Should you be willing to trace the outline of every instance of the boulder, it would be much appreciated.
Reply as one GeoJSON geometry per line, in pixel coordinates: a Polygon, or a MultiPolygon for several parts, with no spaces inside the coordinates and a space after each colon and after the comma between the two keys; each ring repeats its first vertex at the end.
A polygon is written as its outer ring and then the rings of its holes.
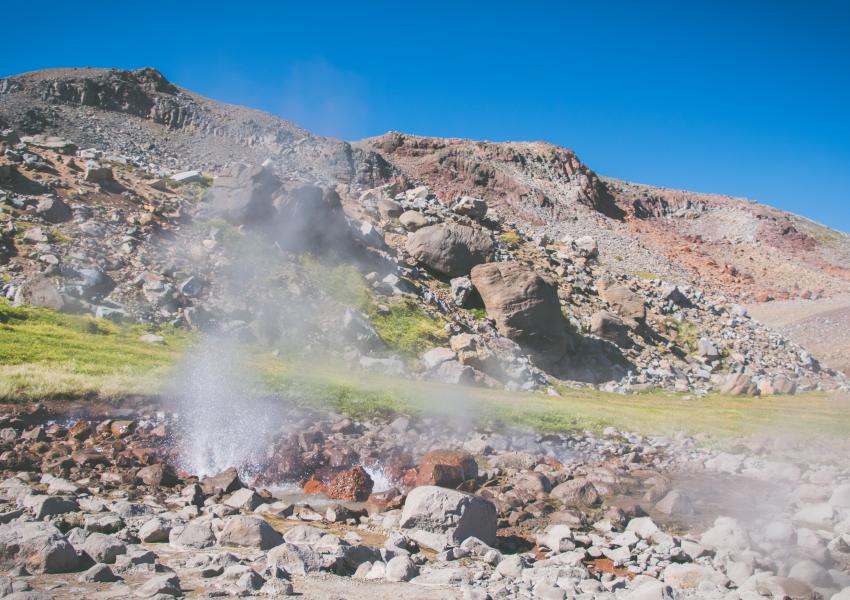
{"type": "Polygon", "coordinates": [[[35,275],[21,285],[16,294],[15,299],[15,305],[26,304],[32,306],[49,308],[55,310],[61,310],[65,305],[65,301],[56,285],[47,277],[40,275],[35,275]]]}
{"type": "Polygon", "coordinates": [[[151,486],[159,486],[170,487],[179,483],[179,480],[173,468],[169,465],[160,463],[141,468],[136,474],[136,478],[145,484],[151,486]]]}
{"type": "Polygon", "coordinates": [[[145,522],[138,530],[138,536],[141,541],[145,543],[159,543],[168,541],[171,528],[171,524],[165,520],[155,517],[145,522]]]}
{"type": "Polygon", "coordinates": [[[618,345],[624,346],[630,343],[628,335],[629,327],[617,316],[605,310],[601,310],[594,313],[591,317],[591,333],[603,339],[613,342],[618,345]]]}
{"type": "Polygon", "coordinates": [[[472,455],[465,451],[435,450],[425,454],[422,459],[418,470],[416,484],[420,486],[435,486],[455,488],[465,481],[478,478],[478,466],[472,455]]]}
{"type": "Polygon", "coordinates": [[[73,547],[57,528],[45,522],[31,522],[14,521],[0,526],[0,566],[7,569],[24,564],[31,573],[64,573],[76,570],[78,563],[77,554],[73,547]]]}
{"type": "Polygon", "coordinates": [[[416,231],[428,225],[428,220],[422,213],[412,210],[408,210],[401,214],[399,221],[406,230],[411,231],[416,231]]]}
{"type": "Polygon", "coordinates": [[[61,496],[41,495],[26,496],[22,501],[23,506],[31,510],[36,520],[42,520],[47,517],[57,515],[78,511],[79,507],[76,501],[70,498],[66,498],[61,496]]]}
{"type": "Polygon", "coordinates": [[[253,490],[249,488],[243,488],[236,491],[223,501],[224,504],[232,508],[241,509],[252,511],[267,501],[253,490]]]}
{"type": "Polygon", "coordinates": [[[727,375],[719,389],[720,394],[735,395],[746,395],[753,396],[757,395],[758,390],[750,375],[744,372],[734,372],[727,375]]]}
{"type": "Polygon", "coordinates": [[[599,295],[619,317],[621,317],[625,323],[631,327],[635,327],[640,323],[644,321],[646,317],[646,310],[644,302],[641,296],[623,285],[617,284],[606,278],[602,278],[598,285],[599,295]]]}
{"type": "Polygon", "coordinates": [[[114,564],[118,555],[125,554],[127,550],[126,545],[121,540],[114,536],[100,533],[91,533],[86,539],[82,545],[82,549],[94,560],[101,563],[114,564]]]}
{"type": "Polygon", "coordinates": [[[155,576],[150,578],[137,590],[136,594],[143,598],[151,598],[153,597],[160,598],[164,596],[183,596],[179,578],[175,573],[166,573],[166,574],[155,576]]]}
{"type": "Polygon", "coordinates": [[[373,486],[373,481],[369,475],[360,465],[336,474],[326,487],[326,493],[329,498],[348,501],[366,501],[371,493],[373,486]]]}
{"type": "Polygon", "coordinates": [[[550,496],[562,502],[565,506],[572,507],[591,506],[599,502],[600,496],[596,488],[593,483],[583,478],[577,478],[560,484],[551,490],[550,496]]]}
{"type": "Polygon", "coordinates": [[[111,167],[107,166],[102,166],[96,163],[89,163],[86,168],[84,175],[84,181],[91,183],[101,183],[108,182],[113,180],[113,172],[111,167]]]}
{"type": "Polygon", "coordinates": [[[217,542],[210,521],[204,521],[196,520],[187,524],[177,535],[174,539],[169,538],[172,544],[179,547],[197,549],[206,548],[212,546],[217,542]]]}
{"type": "Polygon", "coordinates": [[[409,557],[405,555],[399,555],[391,559],[386,563],[385,572],[385,577],[387,581],[396,582],[407,582],[418,574],[418,569],[409,557]]]}
{"type": "Polygon", "coordinates": [[[529,351],[543,364],[554,364],[564,356],[568,348],[568,330],[561,309],[555,285],[537,274],[533,269],[518,262],[501,262],[474,266],[471,273],[471,281],[483,299],[489,317],[495,320],[498,331],[529,351]]]}
{"type": "Polygon", "coordinates": [[[228,494],[244,487],[240,479],[237,470],[233,467],[231,467],[213,476],[208,476],[201,480],[200,484],[204,494],[210,495],[218,493],[228,494]]]}
{"type": "Polygon", "coordinates": [[[479,220],[485,217],[488,209],[488,205],[483,199],[466,196],[462,196],[456,201],[452,207],[453,212],[467,216],[473,219],[479,220]]]}
{"type": "Polygon", "coordinates": [[[263,519],[250,516],[239,515],[226,518],[224,528],[219,537],[218,543],[223,546],[249,547],[267,550],[283,543],[283,537],[277,532],[263,519]]]}
{"type": "Polygon", "coordinates": [[[281,186],[281,182],[271,170],[262,166],[249,166],[238,164],[230,168],[215,179],[205,199],[212,208],[213,213],[236,225],[259,223],[273,217],[275,211],[273,201],[281,186]]]}
{"type": "Polygon", "coordinates": [[[473,291],[473,287],[472,283],[468,277],[464,276],[462,277],[455,277],[450,280],[451,292],[452,299],[455,304],[460,307],[465,307],[472,296],[473,291]]]}
{"type": "Polygon", "coordinates": [[[439,547],[448,544],[458,544],[470,537],[475,537],[490,545],[494,544],[496,537],[496,508],[491,502],[478,496],[435,486],[422,486],[414,489],[407,496],[400,519],[400,526],[405,529],[415,530],[414,539],[428,540],[430,547],[439,547]],[[420,532],[426,535],[415,536],[415,532],[420,532]]]}
{"type": "Polygon", "coordinates": [[[46,221],[52,223],[61,223],[70,220],[72,216],[72,212],[69,206],[60,199],[52,197],[47,197],[40,200],[36,206],[36,214],[46,221]]]}
{"type": "Polygon", "coordinates": [[[109,583],[121,580],[121,578],[114,574],[110,567],[106,564],[102,563],[97,563],[83,573],[78,577],[78,581],[85,583],[109,583]]]}
{"type": "Polygon", "coordinates": [[[490,260],[495,246],[489,235],[475,228],[453,224],[441,224],[424,227],[409,235],[406,246],[408,252],[417,260],[434,271],[452,277],[460,277],[468,274],[473,267],[490,260]]]}

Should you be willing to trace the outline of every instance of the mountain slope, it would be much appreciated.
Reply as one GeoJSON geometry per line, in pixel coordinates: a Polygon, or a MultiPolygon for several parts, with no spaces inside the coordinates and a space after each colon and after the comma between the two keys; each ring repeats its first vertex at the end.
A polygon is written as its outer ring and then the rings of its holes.
{"type": "Polygon", "coordinates": [[[429,185],[445,203],[463,194],[484,197],[506,219],[531,232],[556,239],[589,235],[598,238],[601,258],[613,271],[659,275],[738,299],[759,300],[830,295],[850,290],[850,237],[803,218],[744,199],[661,188],[598,176],[571,151],[541,142],[492,143],[458,139],[425,138],[392,132],[354,145],[378,153],[405,175],[429,185]]]}

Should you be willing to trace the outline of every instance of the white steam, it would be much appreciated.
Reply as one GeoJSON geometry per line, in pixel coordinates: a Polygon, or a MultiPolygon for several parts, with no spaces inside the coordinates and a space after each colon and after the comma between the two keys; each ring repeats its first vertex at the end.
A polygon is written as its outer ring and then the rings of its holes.
{"type": "Polygon", "coordinates": [[[179,466],[190,473],[205,476],[220,472],[230,467],[236,467],[241,475],[250,479],[262,470],[266,457],[265,452],[272,441],[280,435],[280,426],[284,421],[284,407],[270,399],[259,398],[250,392],[240,371],[237,353],[219,340],[207,337],[188,358],[177,393],[179,422],[178,431],[179,466]]]}

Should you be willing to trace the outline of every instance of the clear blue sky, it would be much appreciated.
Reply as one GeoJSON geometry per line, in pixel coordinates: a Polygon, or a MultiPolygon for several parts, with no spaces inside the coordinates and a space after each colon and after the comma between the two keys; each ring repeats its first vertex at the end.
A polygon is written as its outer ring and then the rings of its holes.
{"type": "Polygon", "coordinates": [[[353,2],[243,3],[220,2],[124,3],[12,2],[4,4],[4,42],[0,57],[0,76],[54,66],[156,67],[174,82],[212,98],[268,110],[321,134],[350,139],[396,130],[420,134],[498,140],[545,140],[571,148],[598,173],[640,182],[751,197],[850,232],[850,2],[725,1],[624,2],[353,2]]]}

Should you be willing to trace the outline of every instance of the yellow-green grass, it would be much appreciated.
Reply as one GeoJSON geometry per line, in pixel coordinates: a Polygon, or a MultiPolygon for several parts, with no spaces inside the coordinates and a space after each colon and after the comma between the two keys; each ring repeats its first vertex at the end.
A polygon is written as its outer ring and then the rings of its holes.
{"type": "MultiPolygon", "coordinates": [[[[265,349],[245,347],[242,353],[256,377],[256,384],[263,392],[274,391],[306,405],[324,405],[360,418],[397,412],[415,415],[441,414],[470,425],[480,423],[548,431],[599,430],[607,426],[647,434],[702,433],[718,439],[754,434],[779,435],[811,441],[846,439],[850,426],[850,399],[849,395],[808,393],[789,397],[747,398],[713,395],[695,400],[673,393],[651,392],[628,396],[557,386],[561,396],[463,387],[351,371],[328,360],[280,359],[265,349]]],[[[137,339],[145,330],[139,326],[123,326],[89,317],[64,315],[46,309],[16,308],[0,302],[0,402],[85,398],[112,399],[141,394],[156,395],[169,383],[169,373],[191,342],[189,334],[165,330],[166,345],[148,344],[137,339]]]]}
{"type": "Polygon", "coordinates": [[[264,358],[258,361],[265,385],[308,403],[328,404],[341,411],[363,417],[392,412],[426,415],[433,414],[449,415],[470,423],[478,422],[495,426],[517,426],[542,431],[600,430],[610,425],[622,430],[655,435],[670,435],[679,432],[708,435],[713,438],[725,438],[756,434],[804,439],[830,438],[844,439],[850,429],[850,396],[836,394],[812,393],[780,397],[756,398],[710,395],[704,398],[691,399],[686,395],[658,391],[631,395],[612,394],[589,389],[573,389],[558,385],[560,396],[463,387],[431,382],[413,382],[397,377],[361,374],[330,366],[316,367],[264,358]]]}
{"type": "Polygon", "coordinates": [[[53,399],[94,395],[105,398],[157,392],[187,341],[188,335],[177,330],[160,332],[167,341],[164,345],[141,342],[139,336],[149,331],[140,326],[118,325],[110,321],[91,317],[62,314],[45,308],[13,307],[0,300],[0,401],[8,402],[53,399]]]}

